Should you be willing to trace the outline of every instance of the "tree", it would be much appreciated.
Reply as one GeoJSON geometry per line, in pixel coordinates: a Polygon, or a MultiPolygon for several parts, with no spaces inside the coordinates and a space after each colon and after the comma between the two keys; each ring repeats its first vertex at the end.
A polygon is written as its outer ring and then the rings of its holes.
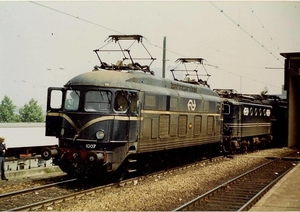
{"type": "Polygon", "coordinates": [[[1,100],[0,109],[0,122],[17,122],[19,121],[18,116],[14,114],[14,110],[16,107],[13,103],[11,99],[7,96],[5,95],[2,101],[1,100]]]}
{"type": "Polygon", "coordinates": [[[19,111],[20,120],[23,122],[42,122],[44,121],[44,117],[43,115],[41,106],[38,106],[37,101],[33,99],[31,99],[28,104],[25,104],[24,107],[20,108],[19,111]]]}

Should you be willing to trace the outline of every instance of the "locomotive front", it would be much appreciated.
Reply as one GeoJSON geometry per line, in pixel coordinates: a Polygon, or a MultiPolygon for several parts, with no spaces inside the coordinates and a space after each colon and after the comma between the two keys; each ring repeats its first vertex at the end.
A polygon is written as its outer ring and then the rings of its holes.
{"type": "MultiPolygon", "coordinates": [[[[138,125],[138,90],[118,87],[113,79],[117,77],[122,81],[122,74],[110,71],[96,71],[84,74],[75,77],[71,80],[62,88],[49,87],[48,94],[46,124],[46,136],[56,136],[59,140],[59,149],[46,149],[43,153],[44,160],[53,157],[53,162],[57,165],[65,172],[71,175],[80,175],[87,176],[91,174],[95,174],[100,175],[104,172],[116,170],[130,151],[134,151],[136,148],[138,125]]],[[[124,76],[131,75],[125,73],[124,76]]]]}

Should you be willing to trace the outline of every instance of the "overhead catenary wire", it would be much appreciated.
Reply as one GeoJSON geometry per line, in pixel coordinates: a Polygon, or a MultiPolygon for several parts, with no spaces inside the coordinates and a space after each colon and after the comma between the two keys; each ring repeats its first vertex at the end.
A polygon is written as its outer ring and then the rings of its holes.
{"type": "Polygon", "coordinates": [[[45,5],[37,2],[31,1],[30,2],[32,3],[46,8],[54,11],[68,16],[82,21],[88,23],[105,29],[111,31],[121,34],[125,34],[118,31],[113,29],[99,24],[82,18],[65,12],[56,9],[45,5]]]}
{"type": "Polygon", "coordinates": [[[225,12],[224,10],[219,8],[214,2],[209,2],[218,10],[227,18],[235,25],[246,34],[247,34],[249,38],[250,38],[256,43],[260,46],[266,51],[273,57],[282,64],[284,63],[279,60],[279,57],[276,57],[273,53],[273,52],[266,48],[266,46],[261,43],[251,34],[238,23],[234,20],[226,13],[225,12]]]}
{"type": "Polygon", "coordinates": [[[229,73],[230,74],[235,75],[239,77],[243,77],[242,78],[257,82],[258,83],[259,83],[270,86],[276,88],[280,88],[281,90],[281,87],[279,86],[264,82],[261,81],[253,78],[238,74],[221,68],[218,68],[218,70],[229,73]]]}
{"type": "MultiPolygon", "coordinates": [[[[121,32],[116,30],[88,20],[75,15],[50,7],[43,4],[32,1],[29,1],[32,3],[37,5],[51,10],[81,21],[91,24],[95,26],[100,27],[106,30],[110,31],[123,35],[125,35],[125,33],[121,32]]],[[[214,67],[226,72],[239,76],[258,82],[263,83],[261,84],[266,84],[270,85],[270,84],[263,82],[258,81],[245,76],[221,69],[217,66],[210,64],[203,64],[205,65],[214,67]]],[[[172,50],[168,49],[165,50],[168,52],[170,52],[174,54],[179,55],[183,57],[187,57],[186,56],[182,54],[172,50]]],[[[159,45],[153,44],[152,43],[148,41],[144,42],[146,43],[153,46],[157,48],[163,49],[164,48],[159,45]]],[[[228,14],[223,13],[227,18],[231,20],[234,24],[239,25],[231,18],[227,15],[228,14]]],[[[239,26],[241,30],[245,32],[247,35],[251,36],[245,29],[239,26]]],[[[260,45],[261,45],[259,41],[252,36],[253,40],[260,45]]],[[[223,10],[220,10],[214,3],[210,2],[214,7],[223,12],[223,10]]],[[[273,53],[269,51],[269,50],[262,45],[266,51],[267,51],[271,54],[273,53]]],[[[213,52],[220,52],[219,50],[214,47],[212,47],[216,50],[213,52]]],[[[279,58],[276,58],[275,55],[272,56],[279,60],[279,58]]],[[[270,86],[277,87],[279,86],[272,85],[270,86]]]]}
{"type": "Polygon", "coordinates": [[[260,24],[262,29],[266,32],[270,39],[274,44],[277,48],[279,50],[280,50],[279,46],[277,44],[266,28],[265,26],[256,14],[256,13],[252,8],[248,2],[247,4],[251,11],[254,15],[260,24]]]}

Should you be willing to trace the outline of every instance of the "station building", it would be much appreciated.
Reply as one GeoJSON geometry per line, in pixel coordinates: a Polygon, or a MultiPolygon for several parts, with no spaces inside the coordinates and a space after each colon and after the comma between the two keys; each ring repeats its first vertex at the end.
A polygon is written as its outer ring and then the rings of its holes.
{"type": "Polygon", "coordinates": [[[288,112],[288,146],[291,147],[296,146],[300,147],[300,139],[299,141],[300,135],[299,136],[300,128],[300,52],[294,52],[290,53],[281,53],[281,56],[285,57],[284,80],[284,88],[287,92],[288,112]]]}

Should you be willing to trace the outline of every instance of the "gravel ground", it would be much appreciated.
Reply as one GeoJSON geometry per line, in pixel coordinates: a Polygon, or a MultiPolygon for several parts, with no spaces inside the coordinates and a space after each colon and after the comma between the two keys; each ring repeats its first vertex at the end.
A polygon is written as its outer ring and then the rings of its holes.
{"type": "MultiPolygon", "coordinates": [[[[0,194],[16,191],[24,189],[36,187],[60,181],[64,179],[67,179],[67,175],[64,173],[60,171],[56,172],[55,172],[44,174],[40,176],[29,177],[17,178],[9,178],[9,181],[0,181],[0,194]]],[[[0,206],[0,210],[1,212],[1,208],[0,206]]]]}
{"type": "Polygon", "coordinates": [[[248,154],[235,156],[231,159],[227,159],[222,161],[205,165],[196,166],[169,174],[160,176],[146,178],[145,180],[137,181],[130,185],[112,188],[101,193],[96,193],[82,197],[73,201],[69,201],[49,206],[43,210],[66,211],[147,211],[158,211],[173,210],[184,203],[207,191],[241,173],[254,167],[259,163],[266,161],[265,156],[282,156],[293,150],[286,148],[278,149],[266,150],[248,154]]]}

